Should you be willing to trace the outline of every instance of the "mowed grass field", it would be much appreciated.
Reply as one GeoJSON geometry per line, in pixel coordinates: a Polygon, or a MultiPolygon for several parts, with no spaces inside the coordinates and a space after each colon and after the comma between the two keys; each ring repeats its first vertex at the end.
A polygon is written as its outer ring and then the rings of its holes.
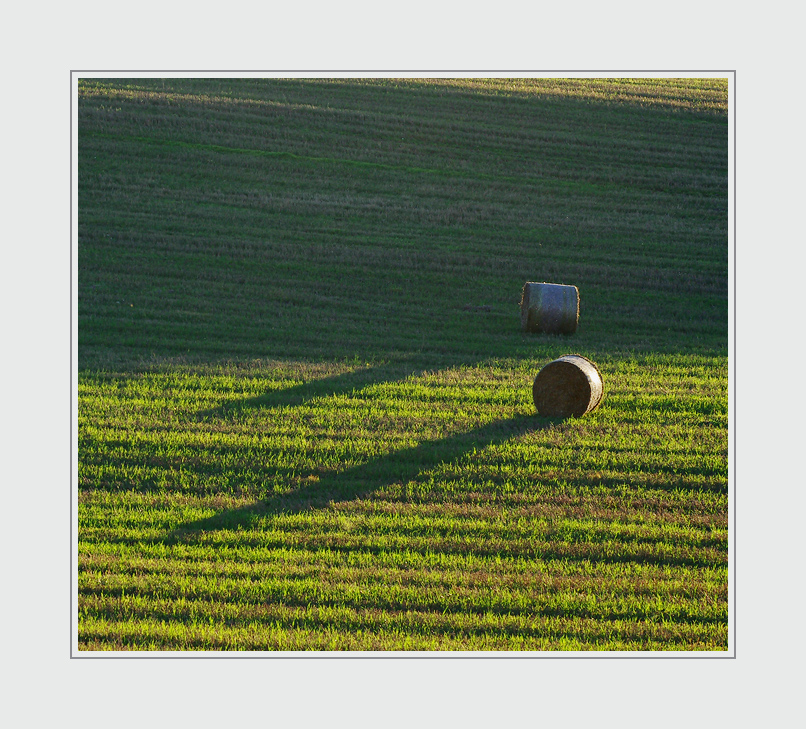
{"type": "Polygon", "coordinates": [[[728,648],[728,122],[727,79],[82,79],[78,86],[78,648],[85,651],[724,651],[728,648]],[[596,361],[606,385],[601,408],[580,419],[541,418],[531,400],[531,383],[542,365],[567,352],[596,361]],[[518,301],[526,280],[578,285],[581,301],[577,334],[563,337],[521,333],[518,301]]]}

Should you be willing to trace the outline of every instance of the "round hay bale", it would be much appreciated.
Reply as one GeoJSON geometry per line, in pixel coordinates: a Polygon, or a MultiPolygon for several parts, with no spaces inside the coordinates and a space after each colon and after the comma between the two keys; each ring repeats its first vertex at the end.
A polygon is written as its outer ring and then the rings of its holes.
{"type": "Polygon", "coordinates": [[[547,417],[579,417],[594,410],[602,402],[604,391],[602,377],[595,364],[581,355],[572,354],[561,357],[547,364],[540,370],[533,383],[533,399],[539,415],[547,417]]]}
{"type": "Polygon", "coordinates": [[[523,287],[521,303],[521,325],[524,332],[539,332],[553,334],[571,334],[576,331],[579,314],[579,292],[577,286],[549,283],[527,282],[523,287]]]}

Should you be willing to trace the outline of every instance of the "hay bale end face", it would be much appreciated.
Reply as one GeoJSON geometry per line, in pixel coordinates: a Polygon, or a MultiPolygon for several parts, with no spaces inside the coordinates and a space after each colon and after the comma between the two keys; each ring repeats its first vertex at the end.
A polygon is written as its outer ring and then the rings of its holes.
{"type": "Polygon", "coordinates": [[[523,332],[539,332],[553,334],[571,334],[576,331],[579,315],[579,292],[577,286],[549,283],[527,282],[523,288],[521,302],[521,324],[523,332]]]}
{"type": "Polygon", "coordinates": [[[540,371],[533,382],[533,399],[538,413],[545,417],[579,417],[597,408],[603,399],[604,390],[602,377],[596,365],[585,357],[573,354],[563,356],[547,364],[540,371]]]}

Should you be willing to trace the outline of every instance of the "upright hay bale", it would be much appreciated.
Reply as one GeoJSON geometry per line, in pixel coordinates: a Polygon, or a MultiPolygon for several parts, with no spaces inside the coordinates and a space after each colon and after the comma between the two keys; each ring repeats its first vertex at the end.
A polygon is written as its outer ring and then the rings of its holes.
{"type": "Polygon", "coordinates": [[[604,391],[602,377],[595,364],[581,355],[572,354],[561,357],[545,365],[539,372],[534,381],[533,388],[533,399],[538,412],[541,416],[552,417],[579,417],[594,410],[601,402],[604,391]]]}
{"type": "Polygon", "coordinates": [[[579,314],[579,292],[577,286],[548,283],[527,282],[523,288],[521,303],[521,324],[523,331],[556,334],[571,334],[576,331],[579,314]]]}

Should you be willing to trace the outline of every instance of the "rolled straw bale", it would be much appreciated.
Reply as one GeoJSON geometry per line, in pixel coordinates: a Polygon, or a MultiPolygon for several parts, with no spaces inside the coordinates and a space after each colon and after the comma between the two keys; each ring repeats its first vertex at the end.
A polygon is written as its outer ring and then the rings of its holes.
{"type": "Polygon", "coordinates": [[[533,399],[538,412],[541,416],[552,417],[579,417],[594,410],[602,401],[604,390],[601,374],[595,364],[581,355],[571,354],[561,357],[547,364],[540,370],[533,383],[533,399]]]}
{"type": "Polygon", "coordinates": [[[576,331],[579,314],[579,292],[577,286],[540,282],[526,282],[523,288],[521,303],[521,329],[526,332],[538,332],[554,334],[571,334],[576,331]]]}

